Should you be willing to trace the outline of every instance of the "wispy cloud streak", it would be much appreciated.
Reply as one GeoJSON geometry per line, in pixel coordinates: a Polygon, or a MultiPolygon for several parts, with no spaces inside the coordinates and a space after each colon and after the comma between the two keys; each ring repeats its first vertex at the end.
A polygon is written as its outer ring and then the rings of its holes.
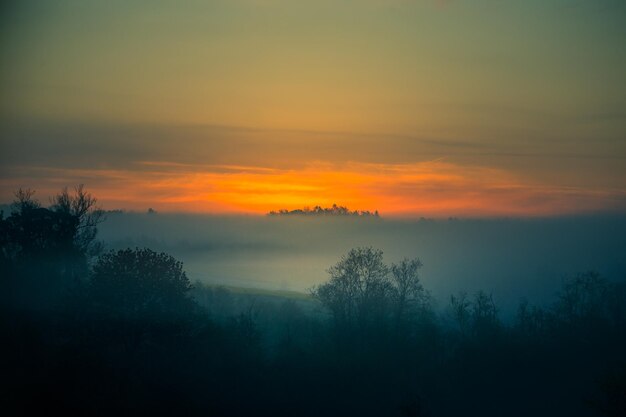
{"type": "Polygon", "coordinates": [[[89,169],[29,168],[22,178],[17,171],[10,179],[1,180],[3,191],[25,186],[37,187],[41,196],[50,195],[60,187],[77,181],[85,183],[107,208],[121,208],[142,210],[151,207],[165,211],[229,213],[261,213],[280,208],[292,209],[304,206],[342,204],[354,209],[378,210],[389,215],[416,216],[543,216],[605,211],[623,211],[626,207],[626,190],[613,188],[591,189],[535,183],[503,169],[480,166],[459,165],[442,159],[410,164],[376,164],[351,162],[339,164],[320,161],[304,165],[296,169],[281,169],[249,166],[185,164],[162,161],[140,161],[136,163],[137,169],[89,169]],[[37,177],[38,184],[30,184],[37,177]]]}

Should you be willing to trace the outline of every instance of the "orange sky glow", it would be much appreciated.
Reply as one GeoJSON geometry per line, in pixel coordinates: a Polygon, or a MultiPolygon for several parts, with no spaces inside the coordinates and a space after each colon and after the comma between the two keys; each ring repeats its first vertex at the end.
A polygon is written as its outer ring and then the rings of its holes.
{"type": "Polygon", "coordinates": [[[379,210],[382,215],[442,217],[451,216],[477,217],[490,216],[544,216],[602,211],[609,209],[625,199],[623,193],[615,190],[593,190],[533,183],[505,170],[476,166],[463,166],[441,160],[408,164],[332,163],[318,162],[306,164],[298,169],[282,169],[229,165],[204,165],[149,161],[136,162],[137,168],[132,170],[93,169],[62,169],[42,168],[42,173],[47,179],[43,187],[37,187],[37,196],[42,200],[67,184],[80,179],[99,200],[104,209],[123,209],[143,211],[150,207],[162,212],[205,212],[217,214],[236,213],[260,214],[279,209],[290,209],[337,204],[358,210],[379,210]]]}
{"type": "Polygon", "coordinates": [[[384,216],[423,217],[527,217],[626,212],[626,31],[624,2],[536,2],[363,0],[337,1],[238,0],[178,2],[103,2],[84,0],[11,2],[0,14],[0,204],[10,203],[17,188],[32,188],[43,205],[61,188],[84,184],[105,209],[226,214],[262,214],[268,211],[339,204],[353,210],[377,210],[384,216]]]}

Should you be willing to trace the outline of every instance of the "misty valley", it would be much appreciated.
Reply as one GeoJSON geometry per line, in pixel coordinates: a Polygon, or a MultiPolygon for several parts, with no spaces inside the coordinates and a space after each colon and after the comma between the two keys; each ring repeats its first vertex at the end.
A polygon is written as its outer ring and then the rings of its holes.
{"type": "Polygon", "coordinates": [[[626,1],[362,0],[0,0],[0,416],[359,417],[626,417],[626,1]]]}
{"type": "Polygon", "coordinates": [[[625,222],[618,216],[549,219],[417,220],[388,219],[377,216],[336,217],[298,216],[222,216],[98,211],[94,198],[80,187],[73,192],[61,191],[46,208],[27,190],[21,190],[0,221],[2,288],[2,336],[3,402],[10,415],[57,414],[65,415],[342,416],[503,416],[624,416],[626,377],[626,339],[625,222]]]}

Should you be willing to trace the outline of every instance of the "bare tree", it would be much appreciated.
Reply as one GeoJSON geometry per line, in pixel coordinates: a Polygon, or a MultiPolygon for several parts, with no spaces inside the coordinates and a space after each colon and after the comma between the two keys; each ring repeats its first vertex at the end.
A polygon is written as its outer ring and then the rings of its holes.
{"type": "Polygon", "coordinates": [[[90,255],[96,255],[101,249],[101,245],[95,240],[97,233],[97,225],[104,220],[104,212],[97,205],[97,199],[83,189],[85,185],[81,184],[74,188],[74,193],[70,194],[66,186],[61,192],[55,196],[51,198],[51,209],[56,212],[68,214],[78,219],[77,232],[75,238],[75,244],[86,253],[90,255]]]}
{"type": "Polygon", "coordinates": [[[345,325],[355,322],[362,326],[385,313],[387,307],[392,286],[388,276],[390,270],[383,262],[383,254],[381,250],[376,250],[370,247],[353,249],[336,264],[329,269],[330,280],[314,289],[311,294],[330,310],[337,324],[345,325]]]}
{"type": "Polygon", "coordinates": [[[457,324],[462,335],[467,335],[471,324],[471,308],[472,304],[468,297],[466,292],[460,292],[457,296],[453,295],[450,296],[450,300],[451,314],[454,320],[457,324]]]}
{"type": "Polygon", "coordinates": [[[12,206],[13,211],[22,212],[27,209],[33,209],[40,208],[41,204],[34,198],[35,190],[28,188],[20,188],[14,193],[15,199],[11,206],[12,206]]]}
{"type": "Polygon", "coordinates": [[[399,326],[401,322],[405,320],[408,314],[416,313],[418,309],[425,307],[428,302],[428,294],[424,289],[420,281],[418,271],[422,266],[420,259],[404,259],[398,264],[392,264],[391,269],[392,297],[393,301],[396,326],[399,326]]]}
{"type": "Polygon", "coordinates": [[[574,323],[596,319],[605,315],[607,296],[610,288],[608,281],[600,276],[600,274],[594,271],[588,271],[565,281],[557,303],[555,307],[556,312],[559,318],[567,322],[574,323]]]}
{"type": "Polygon", "coordinates": [[[500,324],[497,316],[498,310],[494,301],[492,294],[488,294],[480,290],[474,297],[474,302],[472,306],[472,324],[475,335],[480,336],[492,336],[494,331],[498,330],[500,324]]]}
{"type": "Polygon", "coordinates": [[[465,337],[470,335],[475,337],[482,338],[491,336],[500,329],[500,323],[497,316],[498,310],[491,294],[480,291],[475,294],[473,300],[470,300],[466,292],[461,292],[456,296],[452,295],[450,298],[451,313],[454,320],[458,325],[461,335],[465,337]]]}
{"type": "Polygon", "coordinates": [[[532,305],[525,299],[519,303],[516,319],[515,328],[525,336],[544,334],[548,329],[548,325],[551,315],[543,309],[535,305],[532,305]]]}

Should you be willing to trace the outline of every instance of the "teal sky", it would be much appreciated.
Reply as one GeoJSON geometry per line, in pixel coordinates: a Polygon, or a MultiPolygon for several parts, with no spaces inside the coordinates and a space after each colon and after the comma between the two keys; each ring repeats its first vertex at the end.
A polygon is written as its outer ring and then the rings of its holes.
{"type": "Polygon", "coordinates": [[[122,167],[131,173],[139,160],[155,160],[185,164],[218,163],[294,169],[319,161],[333,163],[415,164],[442,159],[461,168],[480,166],[508,171],[525,184],[611,193],[611,207],[622,207],[626,183],[626,2],[611,0],[581,1],[462,1],[360,0],[331,1],[235,0],[211,1],[29,1],[3,2],[0,20],[0,111],[4,157],[0,158],[5,187],[34,183],[42,177],[28,167],[78,169],[88,161],[90,167],[122,167]],[[50,152],[67,146],[72,150],[50,152]]]}

